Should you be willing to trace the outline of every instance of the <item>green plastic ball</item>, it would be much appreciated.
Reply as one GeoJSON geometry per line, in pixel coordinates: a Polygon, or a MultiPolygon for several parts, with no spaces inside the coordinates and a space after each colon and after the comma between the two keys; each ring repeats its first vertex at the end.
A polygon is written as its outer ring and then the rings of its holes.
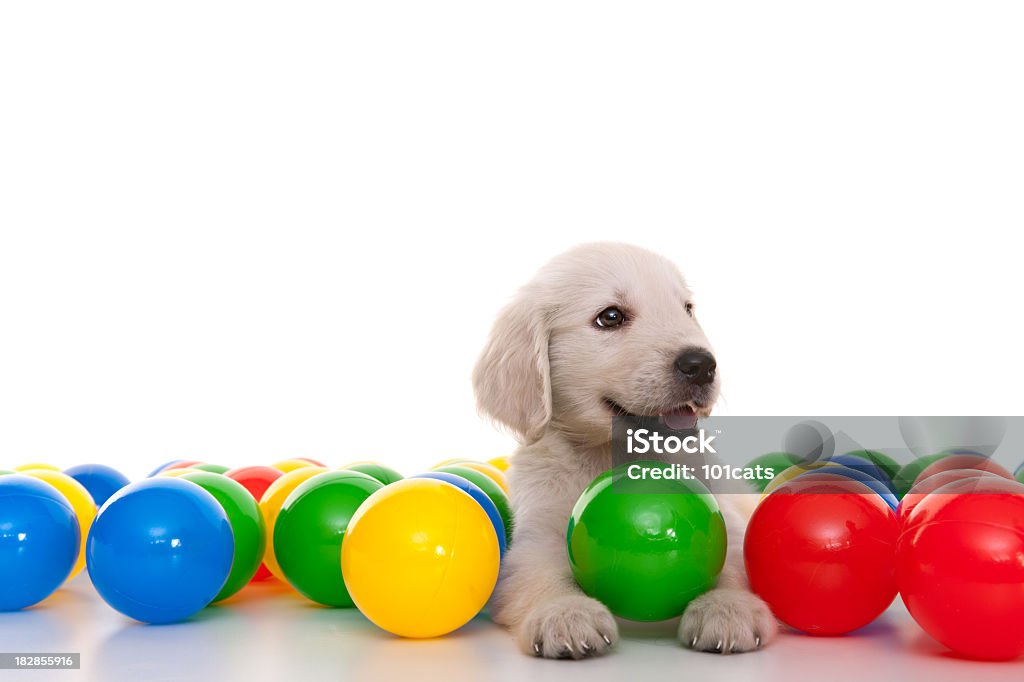
{"type": "Polygon", "coordinates": [[[282,572],[289,583],[300,593],[312,601],[331,607],[352,607],[353,602],[345,585],[341,570],[341,550],[349,522],[359,507],[370,495],[384,487],[381,482],[366,474],[350,470],[335,470],[319,474],[303,482],[290,493],[283,505],[274,527],[274,552],[282,572]]]}
{"type": "Polygon", "coordinates": [[[211,494],[224,509],[234,536],[234,559],[226,582],[212,602],[218,602],[233,596],[249,583],[259,568],[265,551],[265,530],[263,517],[253,496],[238,482],[218,474],[207,472],[192,472],[178,477],[201,487],[211,494]]]}
{"type": "Polygon", "coordinates": [[[715,499],[701,482],[694,480],[631,480],[628,475],[630,466],[637,465],[643,470],[662,469],[667,465],[656,462],[637,462],[620,466],[597,477],[582,494],[574,507],[567,531],[568,556],[574,577],[585,593],[599,600],[619,617],[639,621],[659,621],[680,615],[691,601],[714,586],[724,563],[727,545],[725,523],[715,499]]]}
{"type": "Polygon", "coordinates": [[[765,488],[774,476],[799,462],[799,457],[787,452],[771,452],[755,458],[748,463],[745,468],[755,470],[758,465],[764,469],[772,471],[771,477],[755,478],[749,480],[749,483],[759,492],[763,492],[765,488]]]}
{"type": "Polygon", "coordinates": [[[404,479],[400,473],[393,469],[375,462],[357,462],[340,468],[341,470],[356,471],[367,475],[375,479],[384,485],[396,482],[404,479]]]}
{"type": "Polygon", "coordinates": [[[214,464],[197,464],[190,467],[192,469],[218,474],[223,474],[231,468],[225,466],[214,464]]]}
{"type": "Polygon", "coordinates": [[[479,487],[494,503],[501,517],[505,532],[507,545],[511,545],[513,529],[513,518],[510,501],[506,493],[492,478],[477,470],[453,464],[434,469],[434,471],[443,472],[457,475],[469,481],[479,487]]]}
{"type": "Polygon", "coordinates": [[[897,477],[902,466],[892,458],[885,454],[878,451],[865,449],[847,452],[846,455],[860,457],[870,461],[880,468],[892,480],[897,477]]]}
{"type": "Polygon", "coordinates": [[[912,461],[901,468],[893,480],[897,495],[901,498],[907,493],[914,484],[917,477],[929,466],[938,460],[947,456],[946,452],[921,456],[912,461]]]}
{"type": "Polygon", "coordinates": [[[0,470],[0,475],[6,475],[15,473],[15,472],[7,470],[0,470]]]}

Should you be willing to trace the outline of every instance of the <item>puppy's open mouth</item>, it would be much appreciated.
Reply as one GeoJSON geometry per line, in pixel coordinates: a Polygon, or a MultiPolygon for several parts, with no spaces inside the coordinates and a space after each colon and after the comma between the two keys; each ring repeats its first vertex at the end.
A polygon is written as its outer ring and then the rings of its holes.
{"type": "Polygon", "coordinates": [[[629,411],[611,399],[605,398],[604,401],[606,405],[612,412],[616,416],[649,417],[658,416],[662,418],[668,428],[676,430],[687,429],[692,429],[696,427],[698,413],[703,406],[695,402],[691,401],[666,411],[651,413],[635,413],[629,411]]]}

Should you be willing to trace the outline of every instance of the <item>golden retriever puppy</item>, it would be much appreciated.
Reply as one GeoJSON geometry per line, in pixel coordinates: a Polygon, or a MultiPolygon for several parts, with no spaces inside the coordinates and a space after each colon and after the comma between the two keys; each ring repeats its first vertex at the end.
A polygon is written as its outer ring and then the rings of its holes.
{"type": "MultiPolygon", "coordinates": [[[[695,314],[691,293],[674,264],[647,250],[623,244],[599,243],[576,247],[547,263],[500,314],[474,371],[473,379],[479,410],[515,434],[520,443],[508,472],[516,525],[514,541],[505,558],[490,611],[495,621],[511,628],[522,650],[530,655],[578,659],[604,653],[618,640],[617,622],[604,605],[582,593],[571,575],[565,542],[568,519],[577,498],[594,477],[611,467],[611,421],[616,414],[662,415],[672,428],[692,428],[699,416],[708,416],[718,396],[719,384],[714,355],[695,314]]],[[[774,635],[778,625],[766,604],[749,590],[742,559],[743,535],[754,495],[717,495],[728,528],[728,556],[716,588],[691,602],[682,617],[677,634],[683,645],[697,650],[721,653],[744,652],[762,648],[774,635]]]]}

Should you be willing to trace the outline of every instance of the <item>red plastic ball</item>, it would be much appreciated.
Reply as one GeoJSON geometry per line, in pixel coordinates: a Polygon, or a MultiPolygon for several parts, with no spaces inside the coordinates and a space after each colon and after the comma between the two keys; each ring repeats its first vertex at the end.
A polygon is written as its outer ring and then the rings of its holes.
{"type": "Polygon", "coordinates": [[[250,492],[258,502],[266,491],[275,480],[284,474],[278,469],[267,466],[248,466],[230,470],[223,475],[238,482],[250,492]]]}
{"type": "Polygon", "coordinates": [[[838,635],[853,631],[873,621],[891,604],[897,593],[894,566],[898,524],[895,516],[880,496],[862,483],[848,479],[842,481],[795,479],[781,486],[762,501],[752,516],[746,534],[744,549],[745,562],[752,589],[765,600],[779,619],[792,627],[812,635],[838,635]]]}
{"type": "Polygon", "coordinates": [[[966,454],[959,454],[941,458],[924,469],[915,480],[915,485],[934,475],[947,471],[969,469],[988,472],[1007,479],[1014,480],[1013,476],[1007,469],[990,458],[982,455],[966,454]]]}
{"type": "Polygon", "coordinates": [[[905,524],[910,514],[923,499],[937,489],[951,483],[962,480],[986,478],[998,479],[1003,478],[993,473],[976,469],[955,469],[953,470],[940,472],[921,480],[912,487],[902,499],[897,510],[897,514],[900,522],[905,524]]]}
{"type": "Polygon", "coordinates": [[[913,618],[928,634],[953,651],[965,657],[988,660],[1013,660],[1024,653],[1024,485],[1000,478],[963,479],[942,486],[917,505],[900,536],[897,548],[897,578],[902,598],[913,618]]]}
{"type": "MultiPolygon", "coordinates": [[[[284,474],[281,470],[266,466],[250,466],[233,469],[227,472],[224,475],[238,482],[251,493],[258,502],[273,482],[284,474]]],[[[271,578],[272,574],[266,566],[261,563],[251,582],[260,582],[271,578]]]]}
{"type": "Polygon", "coordinates": [[[196,460],[183,460],[183,461],[172,463],[159,470],[162,472],[189,468],[203,462],[196,460]]]}

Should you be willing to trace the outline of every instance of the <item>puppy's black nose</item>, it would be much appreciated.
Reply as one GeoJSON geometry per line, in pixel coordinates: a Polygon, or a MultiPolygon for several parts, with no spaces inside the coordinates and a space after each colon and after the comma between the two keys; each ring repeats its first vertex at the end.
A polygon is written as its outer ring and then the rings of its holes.
{"type": "Polygon", "coordinates": [[[685,379],[697,385],[704,385],[714,381],[717,364],[714,356],[706,350],[700,349],[689,349],[682,352],[675,360],[675,366],[685,379]]]}

